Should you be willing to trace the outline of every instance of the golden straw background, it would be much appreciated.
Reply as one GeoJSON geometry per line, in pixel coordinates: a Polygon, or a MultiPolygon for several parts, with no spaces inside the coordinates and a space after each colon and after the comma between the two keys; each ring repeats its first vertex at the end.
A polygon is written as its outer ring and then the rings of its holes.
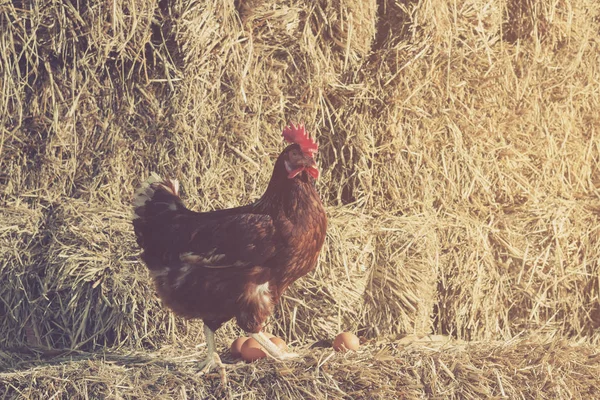
{"type": "MultiPolygon", "coordinates": [[[[317,184],[329,216],[329,231],[317,270],[289,289],[267,329],[285,339],[301,357],[297,362],[277,363],[270,360],[230,366],[229,398],[363,398],[594,398],[600,391],[600,4],[595,0],[306,0],[295,1],[93,0],[23,1],[0,3],[0,349],[0,398],[219,398],[217,374],[199,377],[195,366],[204,356],[202,322],[180,320],[160,305],[139,254],[131,223],[131,200],[135,187],[153,171],[180,180],[184,202],[194,210],[205,211],[250,203],[263,193],[283,143],[280,130],[290,121],[303,121],[320,145],[318,160],[322,174],[317,184]],[[357,354],[334,354],[328,344],[342,329],[357,332],[365,342],[357,354]]],[[[233,321],[216,333],[221,354],[240,333],[233,321]]]]}

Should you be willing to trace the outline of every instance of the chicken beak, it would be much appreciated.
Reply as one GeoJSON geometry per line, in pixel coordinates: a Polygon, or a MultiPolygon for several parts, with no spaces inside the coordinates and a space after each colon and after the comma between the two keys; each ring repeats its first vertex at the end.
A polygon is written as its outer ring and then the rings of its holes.
{"type": "Polygon", "coordinates": [[[319,177],[319,171],[317,167],[316,161],[311,157],[305,157],[306,163],[306,170],[314,179],[318,179],[319,177]]]}
{"type": "Polygon", "coordinates": [[[316,168],[317,166],[316,162],[314,159],[314,158],[306,156],[304,159],[305,163],[305,166],[308,168],[316,168]]]}

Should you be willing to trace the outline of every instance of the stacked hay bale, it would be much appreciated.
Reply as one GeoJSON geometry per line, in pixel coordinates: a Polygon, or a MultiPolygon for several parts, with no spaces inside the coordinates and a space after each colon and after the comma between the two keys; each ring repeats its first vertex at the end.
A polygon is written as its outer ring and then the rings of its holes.
{"type": "MultiPolygon", "coordinates": [[[[127,211],[134,187],[152,171],[179,179],[186,204],[203,211],[244,204],[261,196],[282,146],[279,130],[290,120],[304,121],[319,141],[322,177],[318,185],[330,216],[328,239],[317,270],[288,291],[271,326],[292,340],[318,340],[349,328],[370,337],[434,331],[469,339],[509,338],[525,330],[545,330],[597,342],[600,316],[598,219],[599,149],[597,135],[598,74],[598,7],[592,0],[572,0],[542,7],[532,3],[528,19],[523,17],[525,8],[508,1],[375,1],[341,0],[297,3],[268,1],[208,2],[117,0],[108,8],[100,1],[77,4],[46,2],[2,8],[2,64],[0,190],[5,207],[1,218],[10,219],[2,247],[5,311],[18,310],[0,329],[5,344],[23,345],[28,321],[39,327],[28,333],[32,341],[42,346],[82,348],[108,344],[155,347],[176,339],[200,341],[200,324],[186,323],[167,312],[152,294],[151,282],[138,258],[127,211]]],[[[228,325],[224,337],[236,330],[228,325]]]]}
{"type": "Polygon", "coordinates": [[[39,341],[35,334],[35,322],[32,316],[31,303],[33,298],[39,293],[38,289],[42,279],[31,273],[31,268],[39,262],[43,238],[44,214],[40,208],[34,208],[20,201],[4,202],[0,216],[0,251],[2,255],[0,259],[0,277],[3,283],[0,287],[0,314],[3,320],[3,333],[0,343],[1,347],[17,346],[38,345],[39,341]]]}

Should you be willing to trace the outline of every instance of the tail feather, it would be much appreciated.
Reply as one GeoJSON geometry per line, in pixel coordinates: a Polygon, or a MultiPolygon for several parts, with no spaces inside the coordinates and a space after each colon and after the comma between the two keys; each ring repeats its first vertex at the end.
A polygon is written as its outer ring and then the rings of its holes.
{"type": "Polygon", "coordinates": [[[133,224],[138,244],[144,251],[142,257],[147,263],[152,270],[153,263],[148,264],[148,259],[152,258],[148,253],[158,252],[159,254],[165,239],[165,235],[167,236],[175,214],[179,213],[186,209],[179,196],[179,186],[178,181],[168,179],[164,180],[159,175],[152,173],[141,185],[135,193],[133,201],[133,224]]]}
{"type": "Polygon", "coordinates": [[[153,203],[153,214],[165,209],[176,210],[177,205],[180,201],[179,196],[179,185],[178,181],[169,179],[163,180],[160,176],[153,172],[141,185],[136,191],[133,199],[134,213],[134,219],[144,218],[148,216],[147,207],[149,201],[153,203]],[[160,205],[164,207],[155,207],[160,205]]]}

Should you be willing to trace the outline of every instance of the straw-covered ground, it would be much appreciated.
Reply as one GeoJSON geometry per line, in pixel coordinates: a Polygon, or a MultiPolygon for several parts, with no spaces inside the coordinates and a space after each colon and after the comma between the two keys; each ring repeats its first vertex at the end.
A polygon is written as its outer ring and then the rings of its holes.
{"type": "MultiPolygon", "coordinates": [[[[199,378],[197,364],[204,356],[203,351],[168,347],[158,351],[114,354],[109,352],[84,353],[80,352],[33,360],[22,355],[10,354],[12,367],[9,372],[2,373],[2,380],[7,383],[3,398],[21,397],[39,399],[57,398],[66,399],[128,398],[187,399],[215,398],[262,399],[411,399],[415,398],[460,399],[506,398],[511,399],[555,398],[587,400],[597,398],[600,369],[600,351],[589,344],[572,345],[560,340],[517,340],[506,342],[471,342],[467,344],[452,344],[435,337],[418,343],[403,341],[379,341],[367,344],[355,354],[338,355],[330,348],[301,348],[302,356],[299,360],[282,364],[262,360],[254,364],[234,363],[228,365],[229,384],[225,392],[219,388],[220,381],[217,373],[199,378]]],[[[0,366],[4,360],[0,352],[0,366]]]]}
{"type": "MultiPolygon", "coordinates": [[[[200,377],[195,363],[204,353],[201,322],[176,319],[157,299],[132,234],[130,202],[135,187],[152,171],[180,180],[185,203],[200,211],[239,205],[257,199],[265,189],[275,158],[284,147],[279,132],[288,121],[304,121],[320,145],[318,160],[322,174],[318,186],[329,215],[329,231],[317,270],[289,289],[267,328],[285,338],[302,357],[300,361],[278,364],[265,360],[252,365],[230,364],[230,396],[240,398],[590,398],[600,390],[600,5],[596,0],[243,0],[233,1],[143,0],[0,1],[0,323],[0,398],[194,398],[220,396],[214,376],[200,377]],[[326,344],[341,330],[354,331],[367,341],[357,354],[333,354],[326,344]],[[407,345],[405,335],[435,335],[407,345]]],[[[240,333],[232,322],[216,334],[221,351],[240,333]]]]}

